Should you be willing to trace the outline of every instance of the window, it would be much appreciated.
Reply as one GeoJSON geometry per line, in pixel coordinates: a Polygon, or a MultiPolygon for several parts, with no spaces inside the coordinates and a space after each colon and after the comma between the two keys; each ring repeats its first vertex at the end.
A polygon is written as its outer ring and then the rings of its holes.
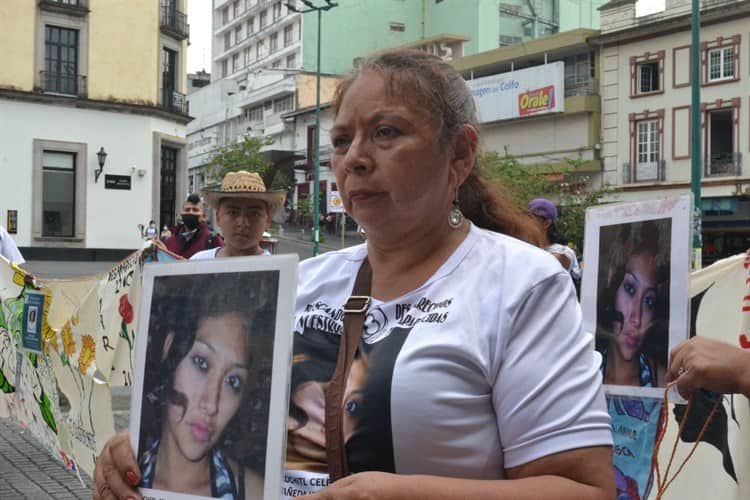
{"type": "Polygon", "coordinates": [[[737,160],[733,119],[734,112],[734,108],[724,108],[708,111],[707,110],[706,121],[708,128],[706,132],[707,175],[733,175],[735,170],[734,167],[737,160]]]}
{"type": "Polygon", "coordinates": [[[271,64],[272,69],[277,69],[281,67],[281,61],[282,60],[278,59],[274,61],[273,60],[272,66],[271,64]]]}
{"type": "Polygon", "coordinates": [[[231,34],[230,32],[226,32],[224,36],[224,48],[225,52],[227,49],[228,51],[231,46],[231,34]]]}
{"type": "Polygon", "coordinates": [[[636,158],[636,180],[658,180],[658,165],[660,157],[659,124],[659,119],[637,121],[637,136],[636,141],[637,145],[636,158]]]}
{"type": "Polygon", "coordinates": [[[78,30],[62,28],[48,25],[45,28],[45,57],[43,79],[44,91],[73,95],[78,95],[78,30]]]}
{"type": "Polygon", "coordinates": [[[235,18],[239,15],[240,11],[240,4],[239,0],[234,0],[232,7],[233,13],[233,18],[235,18]]]}
{"type": "Polygon", "coordinates": [[[404,32],[405,30],[405,25],[404,23],[396,22],[391,22],[389,26],[390,30],[390,31],[399,32],[404,32]]]}
{"type": "Polygon", "coordinates": [[[245,113],[245,118],[249,121],[263,121],[263,105],[250,108],[245,108],[244,115],[245,113]]]}
{"type": "Polygon", "coordinates": [[[257,43],[256,48],[256,59],[258,60],[264,57],[264,43],[265,42],[261,41],[257,43]]]}
{"type": "Polygon", "coordinates": [[[294,95],[290,95],[280,99],[276,99],[273,104],[274,113],[279,113],[287,111],[290,111],[294,109],[294,95]]]}
{"type": "Polygon", "coordinates": [[[733,36],[727,37],[720,36],[713,40],[701,44],[703,52],[701,56],[701,75],[702,85],[712,85],[735,81],[739,80],[739,62],[741,35],[738,34],[733,36]]]}
{"type": "Polygon", "coordinates": [[[276,52],[278,49],[278,33],[274,33],[270,36],[269,43],[269,52],[272,53],[276,52]]]}
{"type": "Polygon", "coordinates": [[[76,157],[75,153],[48,151],[44,150],[42,156],[42,237],[75,237],[75,192],[76,180],[75,169],[76,157]]]}
{"type": "Polygon", "coordinates": [[[286,57],[286,67],[292,69],[296,68],[296,54],[292,54],[286,57]]]}
{"type": "Polygon", "coordinates": [[[222,20],[223,24],[227,24],[229,21],[229,7],[227,7],[223,9],[222,14],[222,20]]]}
{"type": "Polygon", "coordinates": [[[255,17],[251,16],[247,22],[247,33],[250,34],[254,33],[255,17]]]}
{"type": "Polygon", "coordinates": [[[273,13],[273,20],[275,21],[281,18],[281,4],[282,3],[278,2],[273,5],[272,9],[273,13]]]}
{"type": "Polygon", "coordinates": [[[232,58],[232,64],[233,72],[239,71],[240,67],[240,55],[239,53],[235,53],[232,58]]]}
{"type": "Polygon", "coordinates": [[[630,75],[631,79],[630,92],[630,97],[639,97],[663,93],[664,89],[663,83],[665,51],[662,50],[655,53],[647,52],[643,55],[630,57],[630,75]]]}
{"type": "Polygon", "coordinates": [[[732,46],[714,49],[708,51],[708,81],[710,82],[734,78],[734,47],[732,46]]]}
{"type": "Polygon", "coordinates": [[[637,93],[640,94],[655,92],[660,91],[659,78],[659,63],[655,61],[653,62],[643,63],[637,64],[637,93]]]}
{"type": "Polygon", "coordinates": [[[251,50],[249,47],[244,49],[243,54],[244,62],[245,66],[249,65],[251,61],[251,50]]]}
{"type": "Polygon", "coordinates": [[[242,26],[240,25],[235,28],[235,44],[237,44],[241,42],[242,40],[242,26]]]}
{"type": "Polygon", "coordinates": [[[178,89],[178,81],[176,63],[177,65],[177,52],[164,47],[162,50],[162,103],[164,107],[171,110],[181,106],[180,97],[176,92],[178,89]]]}
{"type": "Polygon", "coordinates": [[[225,77],[229,75],[228,64],[229,61],[228,58],[222,61],[222,73],[223,77],[225,77]]]}
{"type": "Polygon", "coordinates": [[[268,24],[267,14],[267,10],[265,10],[260,13],[260,29],[261,29],[265,28],[268,24]]]}
{"type": "Polygon", "coordinates": [[[294,27],[295,26],[291,25],[284,28],[284,45],[285,47],[290,45],[294,41],[293,39],[294,27]]]}

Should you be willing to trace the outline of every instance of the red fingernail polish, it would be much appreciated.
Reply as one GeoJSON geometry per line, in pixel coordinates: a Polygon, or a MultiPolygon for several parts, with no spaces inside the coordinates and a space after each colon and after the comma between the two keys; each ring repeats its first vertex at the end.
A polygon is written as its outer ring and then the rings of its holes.
{"type": "Polygon", "coordinates": [[[128,481],[131,486],[136,486],[137,482],[137,478],[136,474],[132,471],[127,471],[126,473],[126,477],[128,481]]]}

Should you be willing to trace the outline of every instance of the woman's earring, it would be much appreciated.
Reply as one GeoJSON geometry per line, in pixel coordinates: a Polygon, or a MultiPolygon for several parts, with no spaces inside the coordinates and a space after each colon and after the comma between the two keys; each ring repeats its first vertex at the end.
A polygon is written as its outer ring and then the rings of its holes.
{"type": "Polygon", "coordinates": [[[363,226],[359,225],[357,231],[361,238],[366,240],[367,238],[367,236],[365,228],[363,226]]]}
{"type": "Polygon", "coordinates": [[[449,213],[449,217],[448,221],[451,228],[456,229],[462,225],[464,218],[463,214],[460,209],[459,205],[458,196],[458,189],[456,189],[456,195],[453,201],[453,207],[449,213]]]}

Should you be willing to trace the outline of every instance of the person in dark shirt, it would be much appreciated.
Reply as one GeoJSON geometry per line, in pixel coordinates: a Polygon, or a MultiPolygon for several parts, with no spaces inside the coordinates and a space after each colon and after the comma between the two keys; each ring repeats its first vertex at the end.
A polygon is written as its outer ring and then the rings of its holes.
{"type": "Polygon", "coordinates": [[[200,251],[223,246],[223,239],[211,231],[206,223],[201,198],[196,194],[190,194],[186,200],[180,213],[182,223],[174,227],[171,231],[172,235],[165,243],[168,250],[187,259],[196,253],[200,251]]]}

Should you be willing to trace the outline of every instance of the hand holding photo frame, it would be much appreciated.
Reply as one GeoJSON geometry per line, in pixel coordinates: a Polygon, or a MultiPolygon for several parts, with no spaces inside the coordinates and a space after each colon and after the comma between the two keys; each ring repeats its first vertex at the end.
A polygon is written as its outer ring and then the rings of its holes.
{"type": "Polygon", "coordinates": [[[596,335],[596,347],[602,356],[602,371],[606,393],[633,396],[663,397],[670,349],[688,337],[689,306],[688,287],[690,256],[692,201],[690,194],[674,197],[639,202],[602,205],[588,209],[586,214],[583,285],[581,293],[584,329],[596,335]]]}
{"type": "Polygon", "coordinates": [[[130,430],[132,443],[142,475],[140,490],[144,497],[164,500],[213,498],[258,500],[280,496],[284,457],[291,355],[291,338],[297,270],[297,256],[281,255],[154,264],[144,265],[142,302],[136,345],[136,367],[132,397],[130,430]]]}

